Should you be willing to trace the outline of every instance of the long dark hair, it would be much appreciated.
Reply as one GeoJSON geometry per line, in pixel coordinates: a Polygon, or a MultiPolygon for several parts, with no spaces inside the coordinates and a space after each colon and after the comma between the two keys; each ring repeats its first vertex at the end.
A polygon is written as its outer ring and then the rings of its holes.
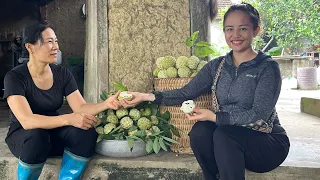
{"type": "Polygon", "coordinates": [[[22,57],[28,57],[28,53],[29,54],[26,48],[25,49],[25,45],[26,43],[35,44],[39,39],[42,43],[43,42],[43,38],[41,34],[42,32],[48,28],[52,28],[50,25],[42,23],[36,22],[38,23],[31,24],[24,27],[22,31],[22,57]]]}
{"type": "Polygon", "coordinates": [[[253,28],[255,31],[260,24],[260,16],[258,12],[252,5],[248,3],[242,2],[241,4],[237,4],[230,6],[230,7],[227,11],[224,16],[223,22],[223,26],[225,25],[225,21],[227,17],[231,12],[236,11],[241,11],[247,14],[250,18],[250,20],[253,26],[253,28]]]}

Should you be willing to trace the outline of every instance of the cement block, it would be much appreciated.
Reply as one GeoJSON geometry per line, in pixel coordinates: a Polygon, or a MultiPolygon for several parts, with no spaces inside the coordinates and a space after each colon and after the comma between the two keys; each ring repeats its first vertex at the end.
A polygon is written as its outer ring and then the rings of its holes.
{"type": "Polygon", "coordinates": [[[312,98],[302,97],[300,103],[300,108],[301,112],[305,113],[319,117],[320,117],[320,99],[318,98],[312,98]]]}

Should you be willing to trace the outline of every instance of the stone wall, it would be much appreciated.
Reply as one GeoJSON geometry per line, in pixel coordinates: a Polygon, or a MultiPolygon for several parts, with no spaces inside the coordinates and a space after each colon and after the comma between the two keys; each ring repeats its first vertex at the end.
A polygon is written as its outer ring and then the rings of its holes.
{"type": "Polygon", "coordinates": [[[131,1],[123,0],[86,0],[87,15],[86,26],[86,42],[84,95],[87,102],[95,102],[99,101],[99,95],[102,90],[109,91],[113,89],[112,83],[121,82],[128,86],[129,90],[144,92],[150,92],[153,88],[153,78],[152,73],[155,62],[157,58],[168,55],[176,57],[183,55],[188,56],[191,54],[191,50],[184,43],[193,31],[200,31],[198,39],[204,41],[209,41],[208,30],[208,2],[195,0],[163,0],[159,1],[143,0],[135,0],[131,1]]]}
{"type": "Polygon", "coordinates": [[[152,90],[152,68],[157,58],[161,56],[170,55],[175,57],[190,54],[190,50],[185,44],[185,40],[190,34],[189,0],[164,0],[160,1],[140,0],[135,1],[119,0],[110,0],[108,16],[109,20],[109,83],[120,81],[127,85],[132,90],[146,92],[152,90]]]}
{"type": "Polygon", "coordinates": [[[84,57],[85,47],[85,36],[86,38],[85,20],[81,18],[80,10],[82,6],[85,2],[85,0],[56,0],[47,5],[47,19],[49,23],[53,26],[59,41],[59,46],[63,56],[64,64],[68,58],[77,56],[84,57]]]}

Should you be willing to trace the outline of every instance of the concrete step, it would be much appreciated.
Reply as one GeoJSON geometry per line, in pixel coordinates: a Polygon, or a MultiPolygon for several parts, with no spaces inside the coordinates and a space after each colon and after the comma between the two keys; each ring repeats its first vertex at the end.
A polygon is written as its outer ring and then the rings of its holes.
{"type": "MultiPolygon", "coordinates": [[[[158,154],[152,154],[144,157],[134,158],[110,158],[98,155],[95,155],[88,165],[83,177],[82,180],[164,180],[204,180],[200,169],[193,155],[180,155],[178,156],[174,153],[161,152],[158,154]]],[[[270,172],[261,174],[246,171],[246,180],[320,180],[320,168],[304,167],[300,167],[280,166],[280,167],[270,172]]],[[[0,158],[0,180],[10,180],[15,179],[16,168],[17,164],[17,159],[13,157],[0,158]]],[[[41,175],[40,180],[56,180],[60,169],[61,158],[52,158],[48,159],[41,175]]]]}

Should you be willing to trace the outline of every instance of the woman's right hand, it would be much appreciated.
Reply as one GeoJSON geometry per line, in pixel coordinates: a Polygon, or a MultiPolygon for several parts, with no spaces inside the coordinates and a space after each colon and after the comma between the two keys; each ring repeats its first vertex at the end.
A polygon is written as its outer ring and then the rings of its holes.
{"type": "Polygon", "coordinates": [[[82,129],[87,130],[93,127],[97,124],[99,120],[94,116],[90,114],[86,113],[72,113],[71,115],[71,119],[69,121],[69,125],[82,129]]]}
{"type": "Polygon", "coordinates": [[[128,92],[128,94],[132,94],[133,97],[132,100],[128,100],[126,99],[120,100],[120,103],[124,108],[133,107],[139,104],[144,101],[154,101],[155,97],[154,94],[143,93],[135,92],[128,92]]]}

